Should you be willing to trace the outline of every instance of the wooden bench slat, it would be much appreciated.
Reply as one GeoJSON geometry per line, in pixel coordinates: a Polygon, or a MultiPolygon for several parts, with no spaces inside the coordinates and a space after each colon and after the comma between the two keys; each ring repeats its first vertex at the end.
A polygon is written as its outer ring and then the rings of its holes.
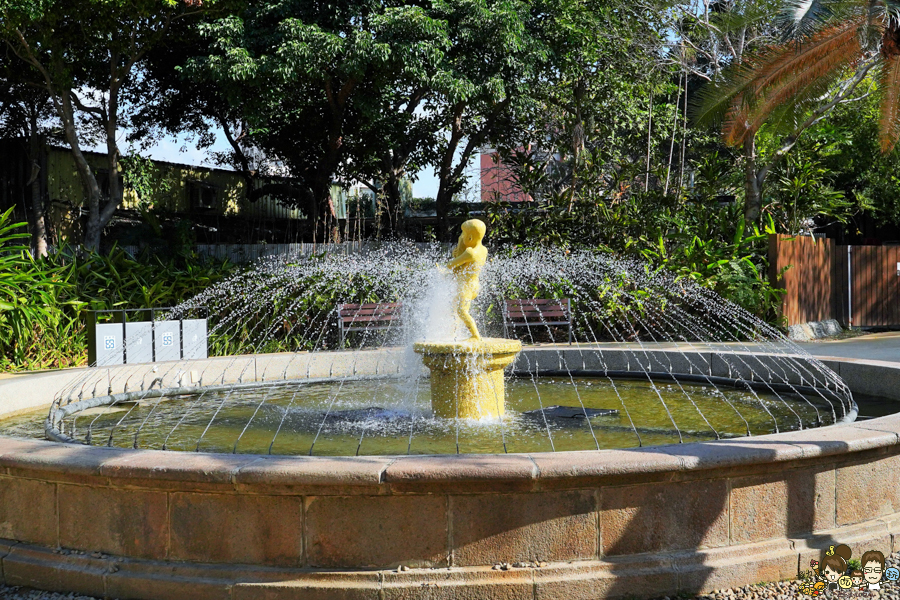
{"type": "Polygon", "coordinates": [[[374,311],[364,312],[360,312],[346,313],[341,313],[340,317],[386,317],[399,316],[399,313],[380,311],[374,311]]]}
{"type": "Polygon", "coordinates": [[[517,304],[523,304],[527,303],[540,304],[563,303],[568,303],[569,298],[553,299],[531,298],[533,299],[507,299],[506,302],[508,305],[517,304]]]}
{"type": "Polygon", "coordinates": [[[505,300],[506,304],[510,306],[527,305],[531,305],[540,306],[556,304],[567,304],[567,299],[555,299],[551,300],[539,299],[525,299],[523,300],[505,300]]]}
{"type": "Polygon", "coordinates": [[[560,312],[554,312],[552,313],[545,313],[541,315],[506,315],[509,320],[527,321],[534,322],[541,322],[548,319],[567,319],[569,318],[568,314],[560,312]]]}
{"type": "Polygon", "coordinates": [[[376,306],[398,308],[402,306],[402,303],[367,303],[363,304],[341,304],[342,308],[348,309],[366,307],[372,307],[376,306]]]}
{"type": "Polygon", "coordinates": [[[378,304],[367,304],[365,305],[343,305],[341,310],[351,310],[372,309],[377,308],[390,310],[394,310],[399,309],[402,305],[378,304]]]}
{"type": "Polygon", "coordinates": [[[570,308],[570,298],[538,298],[528,299],[506,299],[504,307],[504,326],[515,329],[525,327],[538,330],[552,326],[565,326],[569,327],[568,342],[572,343],[572,322],[570,308]]]}
{"type": "Polygon", "coordinates": [[[341,321],[345,324],[350,323],[375,323],[399,321],[402,319],[398,316],[392,316],[390,317],[343,317],[341,321]]]}

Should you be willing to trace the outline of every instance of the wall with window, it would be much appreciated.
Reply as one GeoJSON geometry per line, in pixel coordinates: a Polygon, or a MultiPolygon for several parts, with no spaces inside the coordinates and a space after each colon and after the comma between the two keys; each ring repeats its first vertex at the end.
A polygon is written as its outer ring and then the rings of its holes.
{"type": "MultiPolygon", "coordinates": [[[[212,169],[155,161],[153,164],[149,198],[141,198],[131,189],[125,188],[122,209],[137,210],[142,207],[189,215],[290,219],[304,219],[301,211],[286,207],[273,198],[265,197],[251,203],[247,197],[247,182],[235,172],[219,169],[212,169]]],[[[47,151],[47,190],[51,205],[52,218],[63,235],[76,234],[79,227],[79,218],[83,211],[84,190],[71,151],[63,148],[49,147],[47,151]]],[[[85,157],[93,169],[103,194],[109,194],[109,177],[106,154],[87,152],[85,157]]]]}

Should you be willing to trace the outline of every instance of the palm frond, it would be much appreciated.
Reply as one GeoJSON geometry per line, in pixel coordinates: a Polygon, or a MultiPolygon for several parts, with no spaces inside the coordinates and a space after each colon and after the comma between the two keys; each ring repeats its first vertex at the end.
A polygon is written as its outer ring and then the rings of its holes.
{"type": "Polygon", "coordinates": [[[833,16],[831,8],[832,1],[827,0],[789,0],[784,6],[778,20],[784,32],[785,40],[809,36],[825,22],[833,16]]]}
{"type": "Polygon", "coordinates": [[[882,152],[886,153],[892,150],[900,138],[900,56],[895,55],[884,58],[879,78],[879,85],[881,97],[879,128],[879,134],[882,152]]]}
{"type": "Polygon", "coordinates": [[[859,56],[861,50],[857,33],[859,21],[831,27],[820,32],[808,41],[798,47],[791,43],[773,47],[746,62],[745,70],[752,75],[736,97],[741,109],[733,102],[723,124],[723,135],[727,143],[736,144],[742,142],[750,132],[754,132],[781,105],[792,100],[802,89],[809,89],[816,80],[832,77],[839,72],[852,60],[859,56]]]}
{"type": "Polygon", "coordinates": [[[858,29],[861,24],[859,19],[823,29],[807,41],[799,45],[790,43],[774,47],[748,61],[748,66],[756,73],[747,90],[755,94],[763,93],[772,86],[776,86],[786,80],[803,74],[804,70],[826,57],[835,57],[839,52],[852,51],[852,55],[846,58],[855,58],[859,51],[858,29]]]}
{"type": "Polygon", "coordinates": [[[740,97],[749,80],[745,73],[737,69],[733,69],[729,77],[723,77],[716,81],[704,85],[692,98],[690,102],[690,112],[693,122],[699,125],[706,125],[717,124],[728,119],[727,115],[732,112],[734,99],[740,97]]]}
{"type": "Polygon", "coordinates": [[[730,107],[724,118],[723,125],[723,138],[726,145],[733,146],[739,145],[746,137],[748,133],[747,123],[749,116],[748,107],[742,102],[743,98],[739,96],[732,99],[730,107]]]}
{"type": "Polygon", "coordinates": [[[853,36],[850,44],[836,48],[829,54],[823,56],[792,77],[783,79],[765,93],[763,98],[757,100],[748,127],[750,131],[755,131],[773,116],[780,112],[778,120],[784,120],[790,116],[795,116],[811,103],[817,103],[853,59],[857,57],[860,49],[857,38],[853,36]]]}
{"type": "Polygon", "coordinates": [[[884,5],[884,10],[885,18],[889,20],[893,20],[894,23],[900,23],[900,3],[896,0],[885,0],[884,5]]]}

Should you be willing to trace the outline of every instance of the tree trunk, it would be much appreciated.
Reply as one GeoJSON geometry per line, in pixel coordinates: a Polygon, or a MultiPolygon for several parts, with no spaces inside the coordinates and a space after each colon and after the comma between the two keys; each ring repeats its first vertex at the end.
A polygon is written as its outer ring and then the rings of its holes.
{"type": "Polygon", "coordinates": [[[334,169],[326,165],[327,159],[323,159],[318,168],[312,191],[313,197],[314,215],[311,215],[314,223],[314,235],[316,240],[320,239],[325,243],[335,243],[340,241],[340,235],[334,205],[332,201],[330,192],[331,184],[331,174],[334,169]]]}
{"type": "Polygon", "coordinates": [[[400,222],[402,214],[402,200],[400,192],[400,175],[393,169],[388,172],[388,177],[382,189],[385,198],[387,217],[383,222],[383,233],[389,236],[396,234],[400,228],[400,222]]]}
{"type": "Polygon", "coordinates": [[[30,160],[33,164],[31,177],[28,183],[30,187],[33,217],[32,246],[36,257],[43,257],[48,255],[47,232],[43,202],[41,195],[41,177],[40,156],[43,144],[39,132],[36,112],[32,117],[30,125],[29,148],[30,160]]]}
{"type": "MultiPolygon", "coordinates": [[[[107,116],[105,127],[107,154],[107,162],[109,189],[109,196],[99,215],[100,231],[109,223],[122,202],[124,193],[121,175],[119,171],[119,152],[116,139],[118,118],[118,82],[113,82],[110,87],[107,116]]],[[[99,247],[99,238],[97,246],[99,247]]]]}
{"type": "Polygon", "coordinates": [[[101,193],[96,178],[80,148],[77,132],[75,128],[74,113],[70,95],[72,90],[64,89],[60,94],[60,117],[63,124],[65,137],[71,148],[76,167],[84,189],[88,211],[88,218],[84,233],[83,246],[90,251],[98,251],[99,249],[102,226],[100,222],[100,203],[101,193]]]}
{"type": "Polygon", "coordinates": [[[758,222],[760,216],[762,199],[761,194],[761,183],[758,176],[757,161],[755,149],[755,134],[750,134],[745,141],[743,145],[745,177],[745,205],[744,209],[745,227],[749,229],[758,222]]]}
{"type": "Polygon", "coordinates": [[[438,230],[435,232],[439,241],[446,241],[450,238],[449,217],[449,211],[453,195],[453,192],[449,190],[442,180],[436,198],[436,208],[437,224],[438,230]]]}
{"type": "Polygon", "coordinates": [[[449,211],[453,196],[458,190],[459,186],[457,169],[454,169],[454,158],[462,138],[462,115],[466,104],[460,103],[455,106],[450,125],[450,135],[440,163],[438,172],[439,180],[439,187],[436,199],[436,209],[438,224],[437,237],[439,241],[446,241],[450,240],[449,231],[449,211]]]}

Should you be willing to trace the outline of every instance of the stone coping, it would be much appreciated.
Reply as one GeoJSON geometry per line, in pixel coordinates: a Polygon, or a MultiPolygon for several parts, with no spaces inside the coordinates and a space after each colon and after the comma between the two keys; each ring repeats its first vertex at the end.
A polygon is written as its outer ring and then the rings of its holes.
{"type": "Polygon", "coordinates": [[[615,450],[595,450],[524,454],[337,457],[325,456],[271,456],[200,453],[96,447],[0,436],[0,474],[36,472],[44,479],[63,480],[81,479],[126,480],[129,487],[161,489],[198,484],[245,491],[256,486],[285,489],[285,493],[298,493],[298,487],[320,494],[371,494],[459,492],[511,490],[522,492],[658,481],[683,481],[706,477],[704,470],[764,466],[887,448],[900,444],[900,414],[855,423],[748,438],[615,450]]]}

